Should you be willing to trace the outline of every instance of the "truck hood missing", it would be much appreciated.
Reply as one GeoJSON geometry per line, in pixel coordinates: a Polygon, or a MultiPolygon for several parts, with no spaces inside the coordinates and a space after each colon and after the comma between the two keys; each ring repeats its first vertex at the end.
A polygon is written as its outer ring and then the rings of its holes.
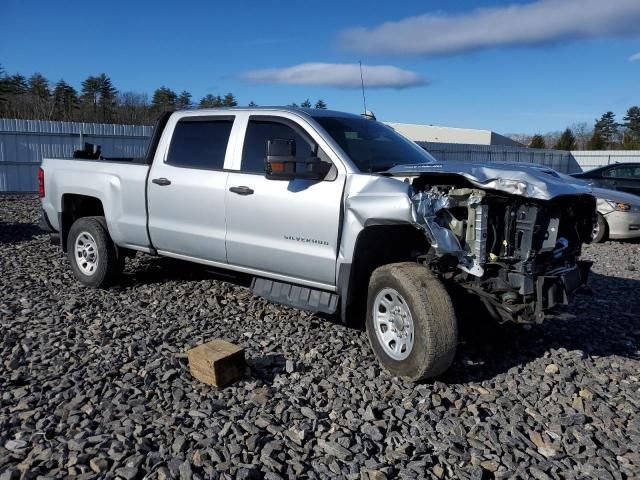
{"type": "Polygon", "coordinates": [[[569,182],[563,179],[548,174],[538,167],[504,165],[497,163],[481,163],[450,161],[442,162],[418,164],[401,165],[393,167],[384,173],[395,177],[400,176],[414,177],[427,174],[435,176],[442,175],[458,175],[463,177],[473,185],[480,188],[500,191],[514,195],[543,200],[550,200],[558,196],[592,194],[592,189],[587,185],[576,182],[569,182]]]}

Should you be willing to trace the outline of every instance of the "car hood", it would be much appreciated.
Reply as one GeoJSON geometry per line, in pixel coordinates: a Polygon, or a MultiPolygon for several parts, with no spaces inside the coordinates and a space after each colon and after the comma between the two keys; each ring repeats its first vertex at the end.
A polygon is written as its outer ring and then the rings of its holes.
{"type": "Polygon", "coordinates": [[[447,161],[432,163],[403,165],[395,166],[384,173],[394,176],[417,176],[425,174],[434,175],[453,174],[462,176],[477,187],[501,191],[511,194],[543,200],[549,200],[562,195],[577,195],[592,194],[592,188],[577,181],[575,183],[550,175],[538,167],[503,165],[496,163],[487,163],[447,161]]]}
{"type": "Polygon", "coordinates": [[[613,190],[601,188],[592,188],[594,197],[600,200],[610,200],[616,202],[626,203],[634,205],[640,205],[640,196],[620,191],[613,190]]]}

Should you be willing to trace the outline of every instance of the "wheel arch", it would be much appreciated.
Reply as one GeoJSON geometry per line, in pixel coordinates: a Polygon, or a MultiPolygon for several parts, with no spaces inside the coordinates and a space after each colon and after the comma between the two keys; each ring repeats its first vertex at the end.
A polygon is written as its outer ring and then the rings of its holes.
{"type": "Polygon", "coordinates": [[[60,237],[61,247],[65,253],[67,250],[67,241],[70,229],[74,222],[79,218],[93,216],[98,216],[105,217],[104,207],[101,199],[92,196],[80,194],[67,193],[62,195],[61,202],[61,211],[57,214],[59,215],[60,237]]]}
{"type": "Polygon", "coordinates": [[[358,234],[356,239],[351,263],[344,263],[339,265],[338,278],[338,290],[341,299],[340,314],[343,322],[361,324],[366,308],[367,288],[371,275],[376,268],[387,264],[408,261],[416,261],[417,257],[427,253],[430,248],[427,238],[418,228],[408,223],[397,223],[395,224],[376,224],[365,227],[358,234]]]}

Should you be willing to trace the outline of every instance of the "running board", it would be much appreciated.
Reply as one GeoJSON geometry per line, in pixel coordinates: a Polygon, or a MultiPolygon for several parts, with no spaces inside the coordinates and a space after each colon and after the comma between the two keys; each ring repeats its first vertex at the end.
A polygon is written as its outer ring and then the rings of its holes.
{"type": "Polygon", "coordinates": [[[254,295],[263,297],[271,301],[314,312],[319,312],[331,314],[335,313],[337,309],[339,296],[334,293],[272,280],[258,277],[254,277],[252,281],[251,288],[254,295]]]}

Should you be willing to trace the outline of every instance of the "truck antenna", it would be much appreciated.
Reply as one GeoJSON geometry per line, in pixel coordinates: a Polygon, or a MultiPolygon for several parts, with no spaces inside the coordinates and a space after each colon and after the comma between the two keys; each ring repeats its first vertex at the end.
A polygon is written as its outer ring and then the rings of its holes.
{"type": "Polygon", "coordinates": [[[366,116],[367,112],[366,103],[365,90],[363,76],[362,64],[359,60],[359,65],[361,81],[362,95],[363,99],[364,113],[366,116]]]}

